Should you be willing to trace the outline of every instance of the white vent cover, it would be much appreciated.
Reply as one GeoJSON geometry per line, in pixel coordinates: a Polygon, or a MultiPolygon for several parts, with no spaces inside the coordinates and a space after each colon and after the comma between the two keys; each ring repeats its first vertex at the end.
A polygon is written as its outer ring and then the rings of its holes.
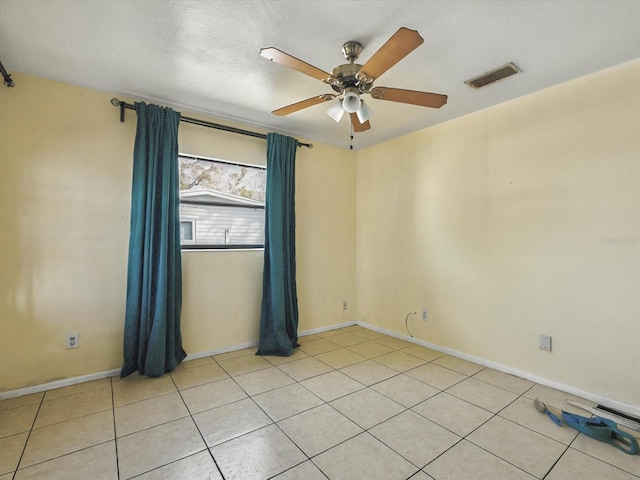
{"type": "Polygon", "coordinates": [[[510,62],[502,66],[466,81],[464,83],[475,89],[478,89],[487,85],[498,81],[520,72],[521,70],[514,64],[510,62]]]}

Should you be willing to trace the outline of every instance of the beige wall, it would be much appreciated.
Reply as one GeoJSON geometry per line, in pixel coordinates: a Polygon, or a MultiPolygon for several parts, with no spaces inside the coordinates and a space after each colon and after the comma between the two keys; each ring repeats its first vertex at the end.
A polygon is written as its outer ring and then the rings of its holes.
{"type": "Polygon", "coordinates": [[[405,333],[405,314],[427,308],[430,318],[426,323],[412,316],[410,327],[417,338],[539,377],[640,407],[637,373],[640,360],[640,204],[640,60],[560,85],[357,153],[357,295],[358,319],[400,333],[405,333]],[[553,336],[553,353],[539,351],[537,338],[541,333],[553,336]]]}
{"type": "MultiPolygon", "coordinates": [[[[2,262],[0,270],[0,392],[62,379],[110,370],[121,366],[129,218],[132,152],[135,133],[135,113],[127,110],[125,123],[118,122],[118,110],[108,103],[113,95],[14,73],[15,89],[0,88],[0,219],[0,247],[2,262]],[[65,350],[65,334],[79,331],[80,349],[65,350]]],[[[353,319],[352,311],[342,311],[342,299],[355,300],[355,158],[354,153],[318,144],[313,150],[299,148],[297,166],[298,269],[300,331],[331,325],[353,319]]],[[[262,278],[262,252],[190,252],[183,253],[184,296],[183,311],[183,342],[187,353],[194,354],[257,340],[262,278]]],[[[187,153],[255,163],[265,163],[265,141],[181,123],[179,130],[180,150],[187,153]]]]}

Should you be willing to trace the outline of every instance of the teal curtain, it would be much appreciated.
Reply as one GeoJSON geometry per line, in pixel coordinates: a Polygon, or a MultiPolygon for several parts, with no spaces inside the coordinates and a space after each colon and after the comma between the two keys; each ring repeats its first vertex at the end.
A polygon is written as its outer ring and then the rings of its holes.
{"type": "Polygon", "coordinates": [[[295,163],[297,139],[273,133],[267,135],[267,168],[265,222],[265,237],[263,287],[258,355],[290,356],[297,345],[298,312],[296,280],[295,221],[295,163]]]}
{"type": "Polygon", "coordinates": [[[158,377],[174,369],[186,356],[182,346],[180,327],[182,288],[179,210],[178,151],[177,137],[180,114],[168,108],[136,102],[137,124],[133,163],[132,195],[124,337],[124,363],[120,375],[124,377],[136,371],[143,375],[158,377]]]}

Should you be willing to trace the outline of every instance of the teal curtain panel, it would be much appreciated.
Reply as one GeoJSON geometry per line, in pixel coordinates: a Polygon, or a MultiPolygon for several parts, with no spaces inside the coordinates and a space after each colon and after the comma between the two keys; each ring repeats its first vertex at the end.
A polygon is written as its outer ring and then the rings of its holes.
{"type": "Polygon", "coordinates": [[[137,126],[133,159],[132,197],[124,336],[124,361],[120,377],[124,377],[136,371],[143,375],[157,377],[174,369],[187,355],[182,347],[180,327],[182,288],[179,212],[178,149],[178,127],[181,114],[168,108],[136,102],[137,126]]]}
{"type": "Polygon", "coordinates": [[[298,311],[296,280],[295,217],[295,160],[298,141],[293,138],[269,132],[267,136],[267,167],[265,221],[265,237],[263,283],[260,325],[260,333],[258,355],[290,356],[297,345],[298,311]]]}

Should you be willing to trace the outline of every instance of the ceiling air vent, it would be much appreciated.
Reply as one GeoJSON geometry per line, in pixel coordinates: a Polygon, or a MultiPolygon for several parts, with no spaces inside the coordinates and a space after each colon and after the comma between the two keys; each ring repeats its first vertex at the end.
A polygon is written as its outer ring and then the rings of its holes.
{"type": "Polygon", "coordinates": [[[477,89],[498,81],[522,71],[513,63],[509,63],[467,81],[463,82],[476,90],[477,89]]]}

